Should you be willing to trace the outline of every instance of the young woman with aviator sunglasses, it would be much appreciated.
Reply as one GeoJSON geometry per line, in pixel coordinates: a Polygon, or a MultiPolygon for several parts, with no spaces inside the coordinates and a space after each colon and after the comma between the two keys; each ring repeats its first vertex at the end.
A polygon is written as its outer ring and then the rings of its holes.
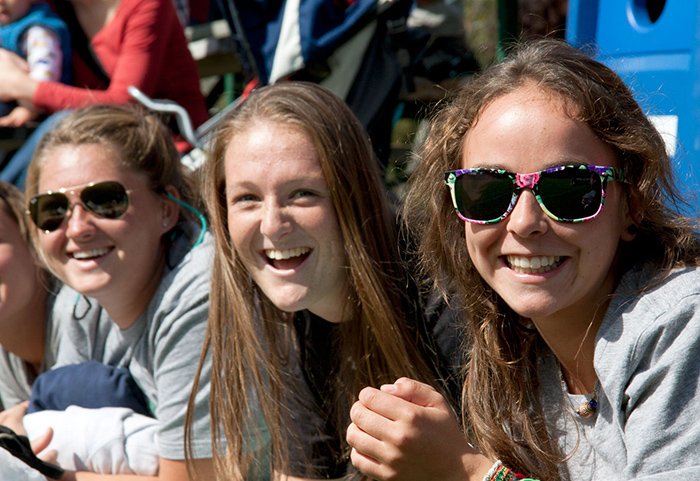
{"type": "MultiPolygon", "coordinates": [[[[72,364],[90,360],[128,369],[145,394],[158,424],[159,479],[175,480],[189,479],[184,461],[183,433],[187,402],[204,338],[209,302],[209,264],[213,246],[204,221],[193,216],[194,193],[182,171],[179,156],[166,128],[153,116],[128,108],[112,106],[94,106],[71,114],[43,138],[30,165],[27,182],[28,213],[36,228],[30,233],[46,266],[65,284],[55,302],[73,314],[62,334],[56,365],[72,364]]],[[[211,464],[211,439],[208,407],[209,361],[205,359],[193,409],[194,457],[193,466],[206,480],[211,464]]],[[[64,479],[100,479],[100,475],[70,472],[64,479]]]]}
{"type": "Polygon", "coordinates": [[[459,480],[513,480],[526,475],[549,481],[607,479],[665,479],[700,475],[700,426],[695,420],[700,404],[700,297],[699,246],[695,221],[679,214],[680,201],[663,141],[620,78],[607,67],[560,41],[544,40],[521,46],[509,59],[469,81],[457,98],[436,116],[407,200],[407,222],[417,235],[422,267],[445,292],[463,292],[467,310],[465,340],[470,348],[463,393],[463,429],[479,452],[470,446],[447,415],[441,397],[425,385],[405,378],[378,390],[367,387],[354,407],[347,439],[354,448],[353,463],[361,471],[377,479],[424,479],[459,480]]]}

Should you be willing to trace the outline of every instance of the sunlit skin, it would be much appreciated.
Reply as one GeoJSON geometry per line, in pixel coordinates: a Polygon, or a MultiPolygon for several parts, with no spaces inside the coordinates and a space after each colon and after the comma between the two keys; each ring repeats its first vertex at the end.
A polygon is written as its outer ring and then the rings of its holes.
{"type": "Polygon", "coordinates": [[[110,149],[94,144],[57,146],[46,156],[39,181],[39,192],[82,186],[90,182],[119,181],[130,191],[128,211],[117,219],[102,218],[85,209],[79,202],[78,192],[69,195],[72,205],[66,220],[54,232],[39,231],[39,244],[49,268],[65,283],[81,293],[96,298],[122,330],[132,325],[147,306],[160,282],[165,260],[161,237],[176,223],[178,207],[162,195],[158,195],[150,190],[145,176],[117,165],[110,149]]]}
{"type": "Polygon", "coordinates": [[[32,4],[32,0],[0,0],[0,26],[1,26],[16,22],[25,16],[29,10],[32,4]]]}
{"type": "MultiPolygon", "coordinates": [[[[470,256],[480,274],[514,311],[526,318],[530,318],[562,363],[564,370],[579,378],[581,391],[592,391],[595,379],[592,363],[594,338],[607,306],[606,302],[615,285],[614,264],[620,241],[633,239],[628,230],[632,222],[624,192],[620,182],[609,182],[603,211],[596,218],[582,223],[564,223],[553,220],[544,213],[530,190],[524,190],[510,215],[499,223],[488,225],[465,223],[465,238],[470,256]],[[545,256],[555,256],[558,265],[553,269],[543,273],[522,273],[514,269],[508,256],[530,259],[545,256]]],[[[618,167],[619,163],[612,150],[596,136],[588,126],[571,118],[565,111],[560,100],[553,95],[530,86],[526,86],[496,100],[484,110],[464,141],[463,168],[487,167],[504,169],[512,172],[529,173],[565,164],[589,164],[618,167]]]]}
{"type": "Polygon", "coordinates": [[[38,373],[43,358],[48,286],[40,285],[40,276],[37,262],[24,238],[21,234],[17,222],[9,213],[9,207],[0,199],[0,344],[8,350],[21,357],[38,373]]]}
{"type": "Polygon", "coordinates": [[[226,200],[228,208],[228,223],[230,237],[235,250],[254,281],[277,307],[289,313],[306,309],[330,322],[342,322],[348,287],[347,265],[340,228],[331,197],[315,147],[309,137],[299,128],[260,120],[232,138],[225,156],[226,200]]]}

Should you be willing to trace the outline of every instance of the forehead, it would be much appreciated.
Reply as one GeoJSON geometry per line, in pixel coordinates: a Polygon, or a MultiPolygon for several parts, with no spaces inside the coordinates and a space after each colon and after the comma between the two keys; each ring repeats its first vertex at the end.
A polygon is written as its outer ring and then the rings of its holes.
{"type": "Polygon", "coordinates": [[[39,173],[38,186],[38,191],[42,192],[83,185],[93,182],[99,182],[109,180],[117,180],[127,185],[143,177],[121,164],[117,155],[112,148],[99,144],[63,144],[50,149],[44,156],[39,173]]]}
{"type": "Polygon", "coordinates": [[[501,168],[520,173],[536,171],[567,164],[616,165],[616,157],[610,147],[596,136],[588,125],[574,118],[575,110],[569,106],[556,94],[527,85],[495,100],[485,107],[464,139],[462,160],[462,167],[468,168],[481,167],[501,168]]]}
{"type": "Polygon", "coordinates": [[[236,134],[231,138],[225,154],[225,169],[227,180],[234,181],[244,171],[252,170],[267,178],[274,176],[291,176],[297,174],[303,176],[323,176],[321,161],[316,148],[310,136],[302,128],[292,125],[266,121],[261,121],[236,134]]]}

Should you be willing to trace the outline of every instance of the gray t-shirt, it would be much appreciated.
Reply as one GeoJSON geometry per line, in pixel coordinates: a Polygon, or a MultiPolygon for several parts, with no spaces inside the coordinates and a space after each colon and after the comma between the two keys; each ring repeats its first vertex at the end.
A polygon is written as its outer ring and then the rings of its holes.
{"type": "Polygon", "coordinates": [[[700,474],[700,422],[696,419],[700,409],[700,268],[677,269],[657,287],[641,292],[653,273],[651,269],[635,268],[624,276],[613,298],[596,338],[594,364],[599,379],[596,386],[598,409],[593,417],[586,419],[573,412],[587,397],[565,394],[561,381],[560,369],[554,356],[543,357],[539,366],[542,400],[550,431],[565,454],[573,454],[562,469],[565,480],[660,480],[697,478],[700,474]]]}
{"type": "MultiPolygon", "coordinates": [[[[56,361],[56,367],[91,360],[118,367],[127,367],[151,403],[151,408],[160,425],[157,439],[159,456],[166,459],[184,460],[184,426],[188,399],[198,366],[206,329],[209,305],[209,273],[213,250],[213,238],[208,232],[201,244],[192,248],[192,239],[197,239],[198,231],[188,236],[181,235],[169,249],[169,267],[165,268],[161,282],[146,310],[130,328],[121,330],[93,298],[89,300],[81,296],[75,310],[79,318],[66,323],[56,361]]],[[[201,374],[194,418],[193,445],[196,458],[212,458],[209,414],[209,402],[211,359],[208,355],[201,374]]],[[[65,286],[58,294],[56,306],[75,305],[78,293],[65,286]]],[[[190,230],[197,230],[190,225],[190,230]]]]}
{"type": "Polygon", "coordinates": [[[54,309],[55,293],[59,285],[55,285],[47,300],[47,319],[46,323],[44,356],[40,370],[36,375],[29,370],[26,362],[18,356],[0,346],[0,410],[12,407],[30,398],[32,385],[37,375],[51,368],[55,362],[55,355],[58,349],[59,337],[59,327],[61,319],[65,319],[68,314],[67,312],[62,313],[54,309]]]}

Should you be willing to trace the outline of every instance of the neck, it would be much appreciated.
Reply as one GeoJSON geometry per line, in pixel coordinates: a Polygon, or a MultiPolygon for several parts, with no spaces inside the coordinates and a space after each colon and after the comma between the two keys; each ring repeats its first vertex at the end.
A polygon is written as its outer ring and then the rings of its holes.
{"type": "Polygon", "coordinates": [[[23,309],[3,324],[7,327],[0,330],[0,344],[10,352],[18,356],[34,369],[35,373],[39,372],[43,361],[45,345],[47,314],[47,304],[49,293],[41,284],[36,290],[30,303],[23,309]]]}
{"type": "Polygon", "coordinates": [[[604,318],[609,302],[609,300],[600,304],[590,315],[582,316],[555,316],[545,319],[532,319],[540,334],[558,360],[569,392],[573,394],[587,394],[594,391],[597,376],[594,365],[595,338],[604,318]]]}
{"type": "Polygon", "coordinates": [[[129,292],[115,294],[111,293],[96,298],[100,305],[107,313],[112,321],[122,330],[127,329],[133,325],[147,308],[160,284],[162,278],[165,265],[165,257],[161,254],[160,259],[146,285],[132,285],[129,292]],[[124,302],[127,298],[130,302],[124,302]]]}
{"type": "Polygon", "coordinates": [[[78,20],[87,37],[91,38],[104,27],[113,19],[121,0],[71,0],[78,20]]]}

